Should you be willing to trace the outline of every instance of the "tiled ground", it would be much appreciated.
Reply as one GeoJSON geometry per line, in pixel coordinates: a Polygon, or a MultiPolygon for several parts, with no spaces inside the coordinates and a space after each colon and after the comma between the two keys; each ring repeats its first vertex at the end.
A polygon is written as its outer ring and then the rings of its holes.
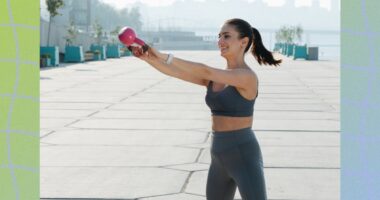
{"type": "MultiPolygon", "coordinates": [[[[150,200],[198,200],[205,199],[205,190],[208,168],[210,160],[209,149],[210,113],[204,101],[205,88],[171,78],[161,74],[137,58],[126,57],[121,59],[66,65],[41,71],[41,198],[58,199],[127,199],[150,200]]],[[[284,59],[284,64],[277,68],[255,64],[253,58],[248,56],[247,61],[258,74],[260,83],[259,97],[256,102],[253,128],[261,146],[263,154],[268,197],[272,199],[286,199],[335,200],[339,199],[340,153],[339,133],[340,129],[339,91],[340,85],[339,63],[331,61],[308,61],[284,59]]],[[[173,53],[177,56],[201,62],[220,68],[226,64],[216,51],[179,51],[173,53]]],[[[237,191],[236,198],[241,198],[237,191]]]]}

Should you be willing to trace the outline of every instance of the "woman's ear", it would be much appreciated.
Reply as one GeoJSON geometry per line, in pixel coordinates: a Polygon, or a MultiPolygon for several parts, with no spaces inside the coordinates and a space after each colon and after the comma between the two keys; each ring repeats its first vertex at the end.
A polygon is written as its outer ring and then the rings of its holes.
{"type": "Polygon", "coordinates": [[[242,40],[242,44],[245,48],[247,44],[248,46],[249,38],[248,37],[244,37],[242,40]]]}

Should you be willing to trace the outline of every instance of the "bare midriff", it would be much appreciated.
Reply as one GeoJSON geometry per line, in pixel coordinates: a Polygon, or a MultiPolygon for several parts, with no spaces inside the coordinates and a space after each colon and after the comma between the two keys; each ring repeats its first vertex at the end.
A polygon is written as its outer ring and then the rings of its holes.
{"type": "Polygon", "coordinates": [[[212,116],[212,127],[213,131],[228,131],[237,130],[245,128],[250,127],[252,126],[253,118],[252,116],[246,117],[239,117],[221,116],[212,116]]]}

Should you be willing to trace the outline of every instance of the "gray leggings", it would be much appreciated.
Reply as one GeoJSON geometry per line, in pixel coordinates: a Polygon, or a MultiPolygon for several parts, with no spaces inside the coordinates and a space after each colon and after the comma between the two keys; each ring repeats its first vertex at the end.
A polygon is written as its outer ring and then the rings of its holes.
{"type": "Polygon", "coordinates": [[[253,131],[249,128],[230,131],[216,132],[212,132],[211,157],[211,164],[209,170],[206,189],[207,200],[233,200],[237,186],[243,200],[265,200],[267,199],[263,168],[263,162],[261,150],[253,131]]]}

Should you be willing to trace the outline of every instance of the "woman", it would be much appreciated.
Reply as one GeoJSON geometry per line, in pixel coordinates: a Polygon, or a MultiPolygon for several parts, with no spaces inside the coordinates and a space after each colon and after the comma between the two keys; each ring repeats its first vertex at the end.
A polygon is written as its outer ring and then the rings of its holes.
{"type": "Polygon", "coordinates": [[[132,47],[133,54],[151,65],[164,74],[207,87],[206,102],[212,113],[212,128],[211,163],[208,174],[206,194],[208,200],[233,200],[237,186],[243,200],[267,200],[263,168],[263,162],[260,147],[252,130],[254,104],[258,94],[258,77],[245,62],[244,57],[249,48],[259,64],[278,66],[282,60],[275,60],[272,54],[263,45],[259,32],[243,19],[230,19],[225,22],[220,31],[218,45],[221,56],[227,60],[227,66],[225,70],[213,68],[201,63],[193,62],[177,58],[170,54],[164,54],[151,47],[144,53],[140,47],[132,47]]]}

